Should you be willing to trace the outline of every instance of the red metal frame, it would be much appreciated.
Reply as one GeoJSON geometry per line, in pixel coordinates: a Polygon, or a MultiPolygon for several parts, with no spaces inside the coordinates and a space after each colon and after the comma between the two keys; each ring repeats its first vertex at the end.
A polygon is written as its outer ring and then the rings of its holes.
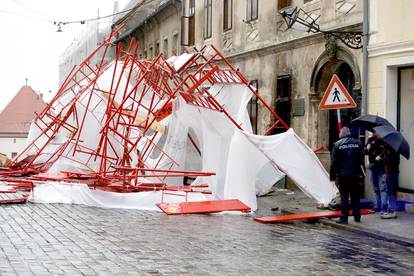
{"type": "Polygon", "coordinates": [[[193,55],[177,72],[161,53],[152,60],[137,60],[138,44],[133,38],[125,50],[119,42],[116,48],[116,59],[110,64],[105,64],[106,54],[113,45],[112,41],[115,31],[86,59],[78,66],[73,68],[55,96],[42,112],[36,116],[34,123],[39,130],[38,134],[31,142],[12,162],[6,175],[12,172],[33,172],[40,173],[33,179],[42,180],[62,180],[86,182],[93,188],[122,192],[150,190],[160,190],[164,193],[179,192],[195,192],[212,193],[197,187],[171,187],[166,185],[166,178],[189,176],[212,176],[214,172],[177,171],[172,169],[178,163],[157,145],[156,140],[162,133],[160,122],[160,111],[171,109],[172,101],[177,97],[181,97],[189,104],[221,112],[238,128],[243,129],[217,99],[211,95],[206,87],[218,83],[236,83],[246,85],[252,93],[275,118],[275,122],[264,134],[268,134],[275,127],[288,128],[287,124],[280,118],[260,96],[243,75],[231,65],[223,55],[213,46],[205,46],[200,49],[187,50],[193,55]],[[91,172],[63,172],[57,175],[42,174],[54,165],[61,157],[78,164],[91,172]],[[94,117],[99,125],[99,141],[95,147],[86,146],[81,137],[87,130],[86,119],[87,113],[94,117]],[[106,72],[111,73],[110,89],[106,90],[98,85],[98,80],[106,72]],[[65,131],[65,141],[51,151],[51,147],[58,135],[65,131]],[[93,114],[101,103],[105,106],[103,118],[99,118],[93,114]],[[149,165],[148,159],[154,150],[160,152],[154,165],[149,165]],[[101,53],[99,63],[96,67],[90,62],[101,53]],[[92,105],[92,98],[100,99],[98,104],[92,105]],[[134,155],[138,160],[137,164],[130,164],[134,155]],[[144,179],[156,179],[155,183],[142,181],[144,179]],[[82,162],[76,157],[81,155],[85,157],[82,162]],[[121,89],[125,79],[127,85],[121,89]],[[99,162],[98,170],[93,168],[99,162]]]}

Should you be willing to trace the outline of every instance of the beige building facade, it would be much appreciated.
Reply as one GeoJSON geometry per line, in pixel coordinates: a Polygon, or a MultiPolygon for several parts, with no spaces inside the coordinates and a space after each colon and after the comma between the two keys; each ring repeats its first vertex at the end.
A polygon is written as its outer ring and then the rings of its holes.
{"type": "MultiPolygon", "coordinates": [[[[313,19],[323,31],[362,31],[362,0],[227,0],[184,0],[180,1],[158,0],[139,7],[132,15],[127,14],[125,22],[121,17],[115,24],[125,23],[127,27],[118,37],[118,41],[123,41],[126,47],[132,36],[140,42],[139,55],[142,58],[155,56],[162,51],[168,56],[180,52],[182,47],[212,44],[216,47],[258,88],[260,96],[312,147],[329,149],[331,144],[338,138],[336,113],[331,111],[319,111],[318,107],[323,94],[333,74],[337,74],[360,106],[356,109],[343,110],[341,115],[345,125],[360,113],[362,50],[349,48],[337,39],[330,43],[327,50],[325,36],[321,33],[309,33],[304,30],[288,29],[280,12],[290,11],[296,7],[303,10],[303,16],[313,19]]],[[[251,102],[248,107],[252,114],[252,122],[258,133],[262,133],[274,123],[270,117],[265,117],[261,103],[251,102]]],[[[140,1],[132,1],[130,6],[139,5],[140,1]]]]}
{"type": "MultiPolygon", "coordinates": [[[[225,1],[221,0],[195,0],[194,4],[195,38],[194,45],[199,47],[205,44],[213,44],[250,80],[258,87],[259,93],[284,120],[313,148],[328,148],[338,138],[336,113],[331,111],[319,111],[318,106],[330,79],[335,72],[360,105],[362,50],[349,48],[337,39],[329,47],[332,51],[328,54],[325,36],[320,33],[309,33],[304,29],[289,29],[280,13],[284,11],[289,12],[295,8],[302,9],[301,15],[305,18],[314,20],[323,31],[362,31],[362,1],[302,0],[284,1],[262,0],[258,1],[252,0],[225,1]]],[[[273,124],[272,119],[264,116],[261,111],[262,105],[257,103],[257,133],[262,133],[273,124]]],[[[354,110],[343,110],[341,115],[345,124],[360,113],[360,107],[354,110]]]]}
{"type": "Polygon", "coordinates": [[[154,0],[147,3],[143,1],[139,1],[133,0],[127,5],[125,9],[132,9],[134,6],[139,7],[133,13],[117,19],[114,23],[113,28],[125,23],[125,27],[120,33],[117,38],[117,42],[121,41],[124,47],[127,47],[132,38],[139,42],[138,55],[139,58],[155,58],[159,53],[163,52],[165,56],[169,56],[179,54],[181,50],[180,32],[181,30],[181,1],[167,0],[154,0]]]}
{"type": "MultiPolygon", "coordinates": [[[[412,113],[414,109],[414,33],[411,28],[414,24],[414,18],[411,13],[414,9],[414,1],[408,0],[393,1],[381,0],[371,0],[369,3],[370,23],[370,37],[368,51],[368,109],[368,113],[373,114],[377,114],[386,117],[395,127],[401,131],[409,143],[412,149],[414,148],[414,117],[412,113]]],[[[410,193],[414,193],[414,165],[413,158],[410,160],[401,157],[399,186],[401,191],[410,193]]]]}
{"type": "MultiPolygon", "coordinates": [[[[348,47],[340,39],[329,39],[321,32],[313,33],[302,27],[289,29],[281,13],[285,12],[289,13],[295,9],[300,11],[300,16],[309,22],[315,22],[321,31],[347,32],[351,31],[362,32],[363,14],[363,0],[180,0],[155,0],[142,5],[141,1],[133,0],[126,8],[139,7],[114,21],[114,27],[126,24],[117,39],[126,47],[132,38],[138,40],[140,44],[138,54],[140,58],[151,58],[162,52],[168,56],[182,51],[183,47],[199,47],[211,43],[258,88],[259,94],[310,146],[314,149],[321,149],[322,162],[329,164],[329,148],[338,138],[337,116],[335,111],[319,110],[319,104],[333,74],[337,74],[358,105],[356,109],[346,109],[341,111],[341,119],[345,125],[361,114],[362,50],[348,47]]],[[[257,99],[252,99],[248,106],[254,131],[261,134],[275,123],[268,112],[261,112],[264,107],[257,99]]]]}

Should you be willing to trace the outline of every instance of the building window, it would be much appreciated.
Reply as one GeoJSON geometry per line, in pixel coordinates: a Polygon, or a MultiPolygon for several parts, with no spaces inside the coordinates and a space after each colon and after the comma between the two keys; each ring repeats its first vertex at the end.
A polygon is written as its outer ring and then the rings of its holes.
{"type": "Polygon", "coordinates": [[[155,45],[155,57],[159,55],[160,51],[160,43],[158,40],[155,45]]]}
{"type": "Polygon", "coordinates": [[[152,45],[149,49],[149,58],[152,58],[153,56],[153,49],[152,45]]]}
{"type": "MultiPolygon", "coordinates": [[[[253,133],[256,134],[257,134],[257,118],[258,108],[257,99],[256,95],[253,95],[247,105],[247,109],[249,114],[250,119],[253,133]]],[[[252,80],[249,84],[255,88],[256,89],[256,93],[258,93],[258,80],[252,80]]]]}
{"type": "Polygon", "coordinates": [[[307,3],[312,1],[314,0],[304,0],[304,3],[307,3]]]}
{"type": "Polygon", "coordinates": [[[206,39],[211,38],[212,34],[212,0],[204,0],[204,39],[206,39]]]}
{"type": "Polygon", "coordinates": [[[178,33],[177,33],[173,35],[173,39],[172,46],[173,47],[172,51],[172,55],[179,55],[179,51],[178,48],[179,50],[178,39],[178,33]]]}
{"type": "MultiPolygon", "coordinates": [[[[291,112],[291,79],[290,75],[277,76],[276,89],[276,94],[275,111],[282,120],[288,125],[290,124],[291,112]]],[[[284,132],[286,130],[283,128],[276,128],[273,130],[273,134],[284,132]]]]}
{"type": "MultiPolygon", "coordinates": [[[[292,2],[291,4],[291,0],[278,0],[278,10],[280,10],[291,6],[292,2]]],[[[305,0],[305,4],[307,1],[305,0]]]]}
{"type": "Polygon", "coordinates": [[[168,47],[168,38],[165,38],[163,42],[163,52],[166,57],[169,56],[168,47]]]}
{"type": "Polygon", "coordinates": [[[15,139],[17,138],[13,138],[13,143],[15,144],[17,140],[15,139]]]}
{"type": "Polygon", "coordinates": [[[184,0],[183,3],[182,7],[181,22],[181,45],[188,46],[194,45],[195,41],[195,0],[184,0]]]}
{"type": "Polygon", "coordinates": [[[223,13],[223,30],[226,31],[231,29],[232,27],[232,6],[233,1],[231,0],[224,0],[223,13]]]}
{"type": "Polygon", "coordinates": [[[11,159],[13,159],[17,156],[17,152],[12,152],[11,155],[11,159]]]}
{"type": "Polygon", "coordinates": [[[147,49],[144,49],[143,56],[144,54],[144,58],[148,58],[147,51],[147,49]]]}
{"type": "Polygon", "coordinates": [[[246,21],[250,21],[258,19],[258,0],[247,0],[247,6],[246,21]]]}

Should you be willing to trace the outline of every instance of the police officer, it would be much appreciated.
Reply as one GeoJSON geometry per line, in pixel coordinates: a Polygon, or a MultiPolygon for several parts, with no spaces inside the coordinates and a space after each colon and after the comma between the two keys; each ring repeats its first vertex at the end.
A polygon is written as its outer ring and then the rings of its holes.
{"type": "Polygon", "coordinates": [[[348,203],[349,195],[351,198],[352,209],[355,222],[360,222],[361,217],[360,212],[360,207],[359,203],[360,197],[358,187],[358,177],[363,174],[363,149],[361,141],[352,137],[348,127],[342,127],[340,134],[340,139],[334,143],[332,150],[331,157],[330,177],[331,181],[336,180],[340,192],[341,200],[341,216],[337,223],[346,224],[348,223],[349,204],[348,203]]]}

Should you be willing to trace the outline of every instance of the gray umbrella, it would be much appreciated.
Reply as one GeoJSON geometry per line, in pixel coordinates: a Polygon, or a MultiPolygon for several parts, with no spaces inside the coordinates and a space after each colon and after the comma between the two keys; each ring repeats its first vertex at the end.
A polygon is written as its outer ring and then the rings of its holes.
{"type": "Polygon", "coordinates": [[[369,115],[364,115],[352,120],[351,125],[353,127],[357,127],[364,130],[373,131],[373,128],[379,126],[388,126],[394,129],[394,128],[390,122],[386,119],[377,115],[373,115],[367,114],[369,115]]]}
{"type": "Polygon", "coordinates": [[[409,159],[410,155],[410,147],[408,143],[401,133],[393,128],[394,127],[384,126],[373,127],[373,131],[387,144],[394,150],[398,153],[405,157],[407,159],[409,159]]]}

